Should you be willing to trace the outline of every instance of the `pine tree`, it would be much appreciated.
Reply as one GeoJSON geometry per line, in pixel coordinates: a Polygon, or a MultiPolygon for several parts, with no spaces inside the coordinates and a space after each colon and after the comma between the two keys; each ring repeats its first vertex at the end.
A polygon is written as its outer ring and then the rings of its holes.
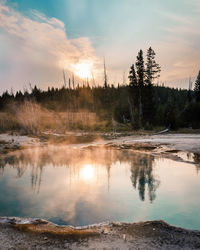
{"type": "Polygon", "coordinates": [[[147,59],[145,73],[145,84],[143,92],[143,97],[144,95],[143,102],[143,110],[144,122],[146,125],[151,124],[154,122],[154,121],[156,110],[154,98],[153,83],[154,80],[160,77],[161,68],[160,68],[159,64],[156,63],[155,59],[155,55],[156,55],[153,49],[150,47],[147,51],[147,56],[146,54],[147,59]]]}
{"type": "Polygon", "coordinates": [[[138,84],[136,75],[135,70],[134,64],[133,63],[130,69],[129,76],[128,76],[130,83],[130,87],[136,87],[138,84]]]}
{"type": "Polygon", "coordinates": [[[139,97],[139,91],[138,82],[135,70],[134,64],[131,65],[133,66],[131,66],[128,78],[129,78],[129,93],[128,102],[130,111],[131,123],[134,128],[138,128],[138,119],[139,121],[138,115],[139,97]]]}
{"type": "Polygon", "coordinates": [[[137,57],[136,64],[136,69],[138,81],[138,84],[140,88],[144,85],[144,76],[145,72],[144,65],[143,52],[144,51],[140,50],[137,57]]]}
{"type": "Polygon", "coordinates": [[[139,93],[138,104],[139,102],[138,108],[139,122],[139,126],[141,126],[143,115],[143,96],[144,80],[145,72],[144,65],[143,52],[141,49],[138,53],[138,54],[136,62],[136,68],[138,83],[138,89],[139,93]]]}
{"type": "Polygon", "coordinates": [[[156,63],[155,59],[155,55],[156,55],[153,49],[150,47],[147,51],[147,58],[145,74],[145,79],[146,77],[145,81],[146,85],[152,85],[154,80],[159,78],[160,77],[161,67],[156,63]]]}
{"type": "Polygon", "coordinates": [[[129,76],[128,75],[129,81],[129,91],[131,102],[134,107],[133,108],[134,110],[137,106],[138,109],[139,102],[138,104],[139,96],[139,92],[137,76],[136,76],[134,64],[133,64],[130,69],[129,76]]]}
{"type": "Polygon", "coordinates": [[[199,71],[195,84],[194,90],[196,99],[198,101],[200,101],[200,71],[199,71]]]}
{"type": "Polygon", "coordinates": [[[192,88],[191,76],[189,79],[189,86],[187,95],[188,103],[190,104],[192,100],[192,90],[191,92],[192,88]]]}

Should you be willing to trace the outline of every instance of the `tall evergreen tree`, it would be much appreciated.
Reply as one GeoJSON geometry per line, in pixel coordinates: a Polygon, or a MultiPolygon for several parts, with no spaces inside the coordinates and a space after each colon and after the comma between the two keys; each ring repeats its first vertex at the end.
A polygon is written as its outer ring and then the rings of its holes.
{"type": "Polygon", "coordinates": [[[154,80],[159,78],[160,77],[161,67],[156,63],[155,59],[155,55],[156,55],[153,49],[150,47],[147,51],[147,56],[146,56],[147,58],[145,74],[145,81],[146,85],[152,85],[154,80]]]}
{"type": "Polygon", "coordinates": [[[134,64],[133,64],[130,69],[129,76],[128,75],[129,79],[129,91],[131,100],[134,106],[138,108],[139,102],[139,93],[138,82],[135,70],[134,64]]]}
{"type": "Polygon", "coordinates": [[[188,103],[190,104],[192,100],[192,87],[191,76],[189,79],[189,86],[187,95],[188,103]]]}
{"type": "Polygon", "coordinates": [[[139,119],[139,126],[141,126],[143,115],[143,96],[144,80],[145,72],[144,63],[143,52],[141,49],[138,53],[137,59],[136,62],[136,68],[138,83],[139,98],[138,101],[139,105],[138,109],[139,119]]]}
{"type": "Polygon", "coordinates": [[[141,49],[138,53],[137,59],[136,62],[136,69],[138,81],[138,84],[140,88],[144,85],[144,76],[145,72],[144,65],[143,52],[141,49]]]}
{"type": "Polygon", "coordinates": [[[136,76],[134,64],[133,63],[130,69],[129,76],[128,76],[130,83],[130,87],[134,87],[138,86],[137,77],[136,76]]]}
{"type": "Polygon", "coordinates": [[[133,66],[131,66],[128,78],[129,78],[129,95],[128,100],[130,112],[131,122],[133,127],[136,128],[138,127],[138,120],[139,120],[138,116],[139,98],[139,91],[138,82],[135,70],[134,64],[131,65],[133,66]]]}
{"type": "Polygon", "coordinates": [[[195,84],[194,90],[196,99],[198,101],[200,101],[200,71],[199,71],[195,84]]]}
{"type": "Polygon", "coordinates": [[[150,47],[147,51],[147,56],[146,54],[147,62],[146,60],[145,79],[145,84],[143,92],[143,97],[144,95],[143,102],[143,113],[144,119],[143,119],[145,124],[152,124],[154,121],[156,110],[154,109],[156,109],[154,97],[153,83],[155,79],[159,78],[161,69],[159,65],[159,64],[156,63],[155,59],[155,55],[156,55],[153,49],[150,47]]]}

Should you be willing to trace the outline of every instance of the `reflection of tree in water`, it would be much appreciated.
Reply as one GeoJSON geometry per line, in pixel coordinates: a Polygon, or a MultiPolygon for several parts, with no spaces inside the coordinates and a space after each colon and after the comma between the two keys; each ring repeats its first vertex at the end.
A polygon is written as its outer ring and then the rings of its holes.
{"type": "MultiPolygon", "coordinates": [[[[69,168],[68,176],[73,179],[73,177],[79,176],[80,170],[84,165],[88,165],[104,167],[107,173],[107,188],[109,192],[110,177],[112,174],[112,166],[116,163],[124,163],[131,164],[131,180],[134,188],[138,189],[140,198],[144,202],[146,193],[147,193],[150,201],[153,202],[156,197],[156,191],[159,185],[159,181],[155,176],[153,169],[154,156],[138,153],[134,153],[127,149],[123,150],[116,150],[109,146],[105,147],[89,147],[84,149],[78,148],[72,148],[64,146],[47,146],[49,147],[37,148],[33,148],[25,150],[13,152],[0,158],[0,175],[4,175],[4,168],[9,167],[15,169],[17,178],[21,178],[29,168],[30,172],[31,186],[35,192],[39,192],[42,179],[43,168],[48,166],[69,168]]],[[[200,171],[200,154],[193,154],[187,156],[196,163],[197,171],[200,171]]],[[[98,168],[97,170],[97,176],[98,174],[98,168]]]]}
{"type": "Polygon", "coordinates": [[[41,166],[34,166],[32,167],[31,176],[31,184],[32,188],[35,192],[39,193],[41,183],[42,177],[42,173],[43,167],[41,166]]]}
{"type": "Polygon", "coordinates": [[[196,166],[197,172],[198,173],[200,169],[200,153],[194,153],[193,155],[193,159],[196,164],[197,162],[196,166]]]}
{"type": "Polygon", "coordinates": [[[0,175],[1,177],[4,173],[4,166],[0,165],[0,175]]]}
{"type": "Polygon", "coordinates": [[[108,192],[111,172],[111,166],[117,162],[122,163],[132,163],[131,172],[132,174],[131,179],[134,187],[138,188],[140,197],[143,201],[145,198],[145,189],[147,184],[149,192],[149,198],[152,202],[155,198],[155,192],[159,182],[154,178],[152,168],[153,157],[148,155],[143,155],[134,153],[128,150],[117,150],[110,147],[91,147],[84,149],[78,148],[74,149],[69,147],[55,147],[51,146],[43,148],[34,148],[12,153],[0,160],[0,164],[3,168],[7,165],[15,169],[16,171],[17,178],[21,178],[29,168],[31,172],[31,186],[35,192],[39,192],[42,179],[43,168],[49,165],[56,167],[65,167],[70,169],[69,173],[69,177],[74,176],[78,176],[81,168],[86,164],[104,166],[107,173],[107,178],[108,192]]]}
{"type": "Polygon", "coordinates": [[[154,199],[155,201],[156,195],[156,189],[157,189],[159,185],[159,181],[155,178],[153,171],[153,165],[154,157],[150,155],[135,155],[135,156],[132,162],[131,169],[131,180],[133,185],[135,189],[138,188],[139,192],[140,199],[143,201],[145,200],[145,193],[147,187],[148,189],[148,193],[149,199],[152,203],[154,199]]]}
{"type": "Polygon", "coordinates": [[[200,153],[192,153],[188,152],[187,154],[187,158],[189,161],[190,163],[191,161],[195,163],[196,167],[197,175],[200,169],[200,153]]]}
{"type": "Polygon", "coordinates": [[[111,148],[99,147],[100,148],[91,147],[84,149],[79,148],[75,149],[69,147],[63,146],[50,146],[42,148],[33,148],[10,153],[2,158],[0,160],[0,174],[3,175],[5,167],[10,167],[16,170],[16,177],[20,179],[29,168],[31,172],[31,186],[35,192],[39,192],[42,179],[43,168],[49,165],[56,167],[64,167],[70,169],[69,174],[71,176],[78,176],[80,169],[85,165],[83,164],[101,165],[105,166],[107,173],[108,190],[109,190],[110,172],[111,166],[114,162],[119,161],[124,161],[124,155],[120,152],[111,148]]]}

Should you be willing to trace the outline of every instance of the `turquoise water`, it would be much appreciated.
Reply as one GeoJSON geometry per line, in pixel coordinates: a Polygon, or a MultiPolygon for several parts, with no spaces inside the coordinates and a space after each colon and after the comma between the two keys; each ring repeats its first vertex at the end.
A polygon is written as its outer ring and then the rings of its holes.
{"type": "Polygon", "coordinates": [[[93,147],[86,149],[48,146],[50,147],[30,149],[8,154],[0,160],[0,216],[38,217],[46,219],[58,224],[67,225],[85,225],[107,221],[133,222],[151,220],[158,220],[162,219],[171,224],[191,229],[200,229],[200,164],[198,163],[199,157],[196,155],[184,153],[177,155],[187,162],[181,162],[163,158],[155,157],[148,154],[137,153],[127,150],[122,150],[100,147],[97,148],[93,147]]]}

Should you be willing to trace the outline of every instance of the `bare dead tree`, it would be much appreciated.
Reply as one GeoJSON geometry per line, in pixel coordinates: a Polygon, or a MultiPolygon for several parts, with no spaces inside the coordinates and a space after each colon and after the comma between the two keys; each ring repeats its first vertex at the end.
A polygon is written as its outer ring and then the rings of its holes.
{"type": "Polygon", "coordinates": [[[96,87],[96,86],[94,75],[92,71],[92,73],[92,87],[96,87]]]}
{"type": "Polygon", "coordinates": [[[107,88],[108,86],[108,80],[106,68],[105,57],[104,60],[104,88],[107,88]]]}
{"type": "Polygon", "coordinates": [[[64,68],[63,70],[63,76],[64,86],[66,89],[66,78],[64,68]]]}
{"type": "Polygon", "coordinates": [[[74,90],[75,88],[75,83],[74,72],[72,75],[72,84],[74,90]]]}

